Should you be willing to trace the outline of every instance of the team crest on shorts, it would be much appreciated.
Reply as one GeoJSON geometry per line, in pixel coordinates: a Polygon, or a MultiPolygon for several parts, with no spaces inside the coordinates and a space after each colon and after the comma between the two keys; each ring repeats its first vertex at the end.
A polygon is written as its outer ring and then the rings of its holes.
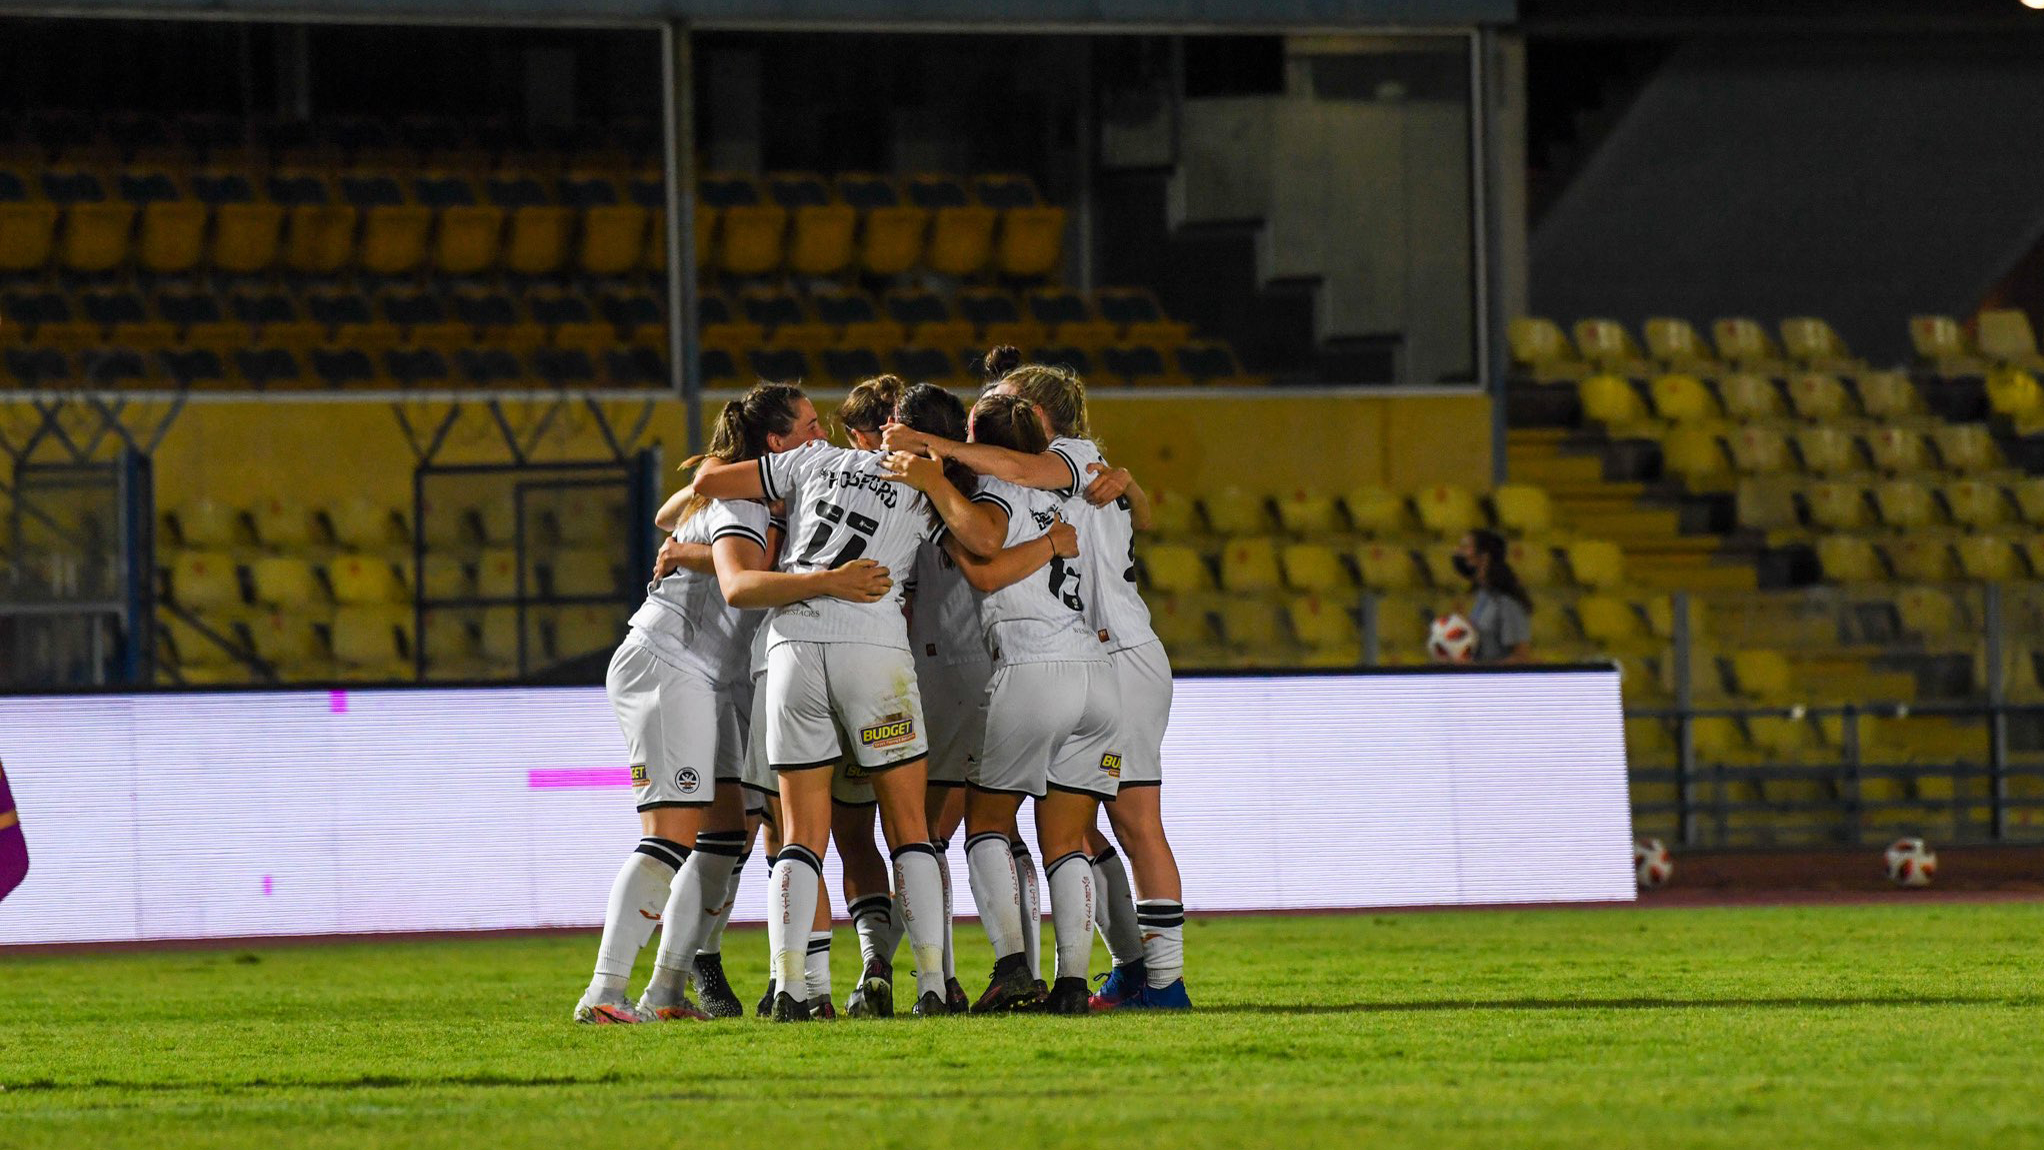
{"type": "Polygon", "coordinates": [[[699,773],[693,768],[685,767],[677,771],[675,779],[677,787],[683,794],[694,794],[698,788],[700,781],[699,773]]]}
{"type": "Polygon", "coordinates": [[[648,782],[648,771],[645,764],[633,764],[631,768],[631,782],[634,787],[645,786],[648,782]]]}
{"type": "Polygon", "coordinates": [[[916,732],[914,722],[911,718],[897,713],[886,717],[881,722],[861,729],[859,733],[861,744],[868,747],[881,748],[896,746],[913,741],[916,732]]]}
{"type": "Polygon", "coordinates": [[[1121,771],[1122,759],[1118,753],[1109,752],[1103,755],[1100,766],[1102,772],[1112,778],[1119,779],[1121,771]]]}

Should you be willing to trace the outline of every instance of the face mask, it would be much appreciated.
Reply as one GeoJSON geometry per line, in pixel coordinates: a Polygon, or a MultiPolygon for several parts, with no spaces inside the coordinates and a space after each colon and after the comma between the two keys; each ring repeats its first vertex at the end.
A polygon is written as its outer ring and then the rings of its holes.
{"type": "Polygon", "coordinates": [[[1476,572],[1475,566],[1468,557],[1460,554],[1454,554],[1451,561],[1454,571],[1460,576],[1466,579],[1474,579],[1476,572]]]}

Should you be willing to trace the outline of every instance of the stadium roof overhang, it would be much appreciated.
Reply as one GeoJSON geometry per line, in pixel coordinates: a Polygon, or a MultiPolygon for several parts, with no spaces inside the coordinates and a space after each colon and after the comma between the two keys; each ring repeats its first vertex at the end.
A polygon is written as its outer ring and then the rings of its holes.
{"type": "Polygon", "coordinates": [[[386,22],[425,21],[439,23],[647,23],[679,20],[703,27],[755,28],[886,27],[902,30],[1217,31],[1263,31],[1434,27],[1508,24],[1516,18],[1518,0],[0,0],[0,13],[49,16],[152,17],[169,16],[256,19],[341,19],[386,22]]]}

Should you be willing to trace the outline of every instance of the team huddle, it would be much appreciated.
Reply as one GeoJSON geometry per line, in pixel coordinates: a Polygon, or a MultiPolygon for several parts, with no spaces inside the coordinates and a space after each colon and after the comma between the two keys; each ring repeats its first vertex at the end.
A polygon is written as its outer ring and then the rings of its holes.
{"type": "Polygon", "coordinates": [[[1108,466],[1089,434],[1083,381],[1065,368],[1026,364],[1007,347],[987,356],[991,384],[969,411],[950,391],[885,376],[855,386],[837,413],[851,446],[831,445],[811,401],[795,386],[763,383],[726,405],[691,483],[663,504],[655,523],[669,533],[652,585],[609,669],[607,689],[626,739],[643,836],[614,881],[593,978],[573,1016],[593,1025],[729,1017],[744,1013],[722,965],[722,938],[754,840],[764,834],[769,865],[769,981],[757,1011],[779,1022],[835,1018],[830,979],[831,912],[820,860],[833,841],[842,861],[845,906],[859,940],[863,971],[844,1008],[854,1018],[893,1015],[894,959],[905,937],[914,966],[916,1015],[1186,1006],[1180,877],[1160,820],[1161,747],[1172,699],[1171,668],[1135,587],[1133,534],[1149,524],[1148,498],[1126,470],[1108,466]],[[948,852],[961,827],[972,896],[992,950],[992,976],[976,1000],[959,983],[948,852]],[[636,1002],[626,994],[630,971],[656,925],[662,928],[651,979],[636,1002]],[[1114,966],[1095,990],[1087,970],[1097,923],[1114,966]],[[1038,953],[1045,893],[1056,947],[1049,981],[1038,953]],[[1031,798],[1043,877],[1019,827],[1023,800],[1031,798]],[[1099,829],[1102,806],[1128,865],[1099,829]],[[875,813],[888,855],[874,844],[875,813]]]}

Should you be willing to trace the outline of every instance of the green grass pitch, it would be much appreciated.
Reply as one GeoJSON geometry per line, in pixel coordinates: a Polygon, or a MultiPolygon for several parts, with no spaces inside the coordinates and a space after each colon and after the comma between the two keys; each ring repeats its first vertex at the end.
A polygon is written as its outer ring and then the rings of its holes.
{"type": "MultiPolygon", "coordinates": [[[[759,1021],[579,1029],[566,1020],[593,958],[593,936],[0,959],[0,1147],[420,1146],[468,1149],[770,1146],[1027,1147],[1726,1147],[2015,1146],[2044,1144],[2044,904],[1932,904],[1899,897],[1894,905],[1755,909],[1527,911],[1194,920],[1187,931],[1197,1012],[1063,1019],[1018,1017],[776,1027],[759,1021]]],[[[726,951],[740,993],[760,991],[763,941],[758,931],[732,931],[726,951]]],[[[959,940],[975,977],[985,948],[976,928],[962,925],[959,940]]],[[[848,986],[855,949],[839,930],[838,986],[848,986]]]]}

